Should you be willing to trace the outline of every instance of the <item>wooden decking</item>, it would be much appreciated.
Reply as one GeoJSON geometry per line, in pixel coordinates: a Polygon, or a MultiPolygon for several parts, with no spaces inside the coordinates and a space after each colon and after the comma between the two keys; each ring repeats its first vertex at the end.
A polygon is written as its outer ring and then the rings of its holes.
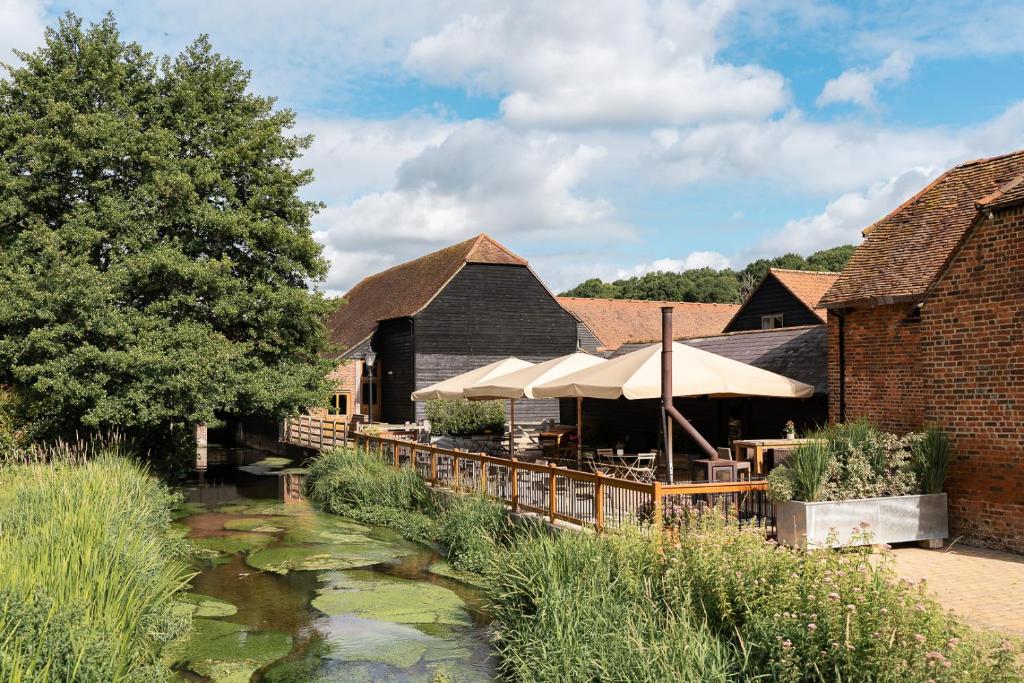
{"type": "Polygon", "coordinates": [[[400,438],[351,432],[339,421],[313,417],[300,417],[287,422],[282,430],[282,440],[295,445],[324,450],[340,445],[354,445],[375,453],[395,467],[410,466],[434,486],[456,491],[483,494],[503,502],[514,510],[542,515],[552,522],[561,521],[602,530],[633,522],[683,522],[705,510],[718,508],[743,523],[756,523],[770,527],[774,525],[774,506],[767,500],[765,480],[730,482],[663,484],[630,481],[592,472],[436,447],[400,438]]]}

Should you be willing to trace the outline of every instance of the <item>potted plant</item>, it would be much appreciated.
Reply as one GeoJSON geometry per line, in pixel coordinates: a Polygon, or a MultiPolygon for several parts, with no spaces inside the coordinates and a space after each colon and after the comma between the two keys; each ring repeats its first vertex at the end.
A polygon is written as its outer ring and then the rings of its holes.
{"type": "Polygon", "coordinates": [[[793,440],[796,438],[796,428],[795,424],[793,420],[788,420],[785,425],[783,430],[783,434],[786,439],[793,440]]]}
{"type": "Polygon", "coordinates": [[[794,450],[787,463],[775,468],[768,476],[769,497],[776,503],[777,538],[781,543],[801,547],[836,547],[853,544],[925,541],[932,546],[948,536],[947,501],[942,489],[949,457],[949,438],[938,429],[901,436],[880,431],[863,422],[835,425],[819,431],[794,450]]]}

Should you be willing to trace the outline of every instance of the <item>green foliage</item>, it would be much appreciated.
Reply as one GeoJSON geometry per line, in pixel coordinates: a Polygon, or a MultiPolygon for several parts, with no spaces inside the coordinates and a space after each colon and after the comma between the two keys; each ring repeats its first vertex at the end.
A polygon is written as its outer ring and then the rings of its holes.
{"type": "Polygon", "coordinates": [[[316,458],[311,462],[305,484],[307,493],[311,500],[323,510],[336,514],[346,514],[353,509],[381,507],[405,511],[416,511],[429,507],[431,503],[430,492],[422,478],[412,468],[406,467],[395,469],[378,454],[352,448],[338,448],[316,458]]]}
{"type": "Polygon", "coordinates": [[[112,16],[88,28],[70,13],[46,33],[45,43],[0,81],[0,382],[15,391],[33,438],[50,438],[115,426],[163,448],[192,422],[211,421],[219,413],[278,415],[322,400],[329,363],[321,354],[327,343],[323,322],[333,305],[306,285],[325,276],[327,265],[310,231],[310,217],[318,208],[297,195],[312,175],[293,166],[311,139],[286,134],[295,122],[291,110],[274,110],[274,100],[248,93],[249,76],[240,63],[217,55],[202,37],[174,58],[157,59],[136,44],[122,41],[112,16]]]}
{"type": "Polygon", "coordinates": [[[522,536],[489,570],[491,612],[496,620],[495,646],[499,654],[502,672],[512,681],[716,681],[739,680],[737,648],[717,640],[688,607],[667,611],[659,579],[665,572],[665,562],[654,541],[637,534],[595,536],[576,533],[548,533],[538,531],[522,536]]]}
{"type": "Polygon", "coordinates": [[[769,268],[841,272],[855,249],[854,245],[845,245],[816,252],[805,258],[797,254],[791,253],[770,259],[758,259],[737,272],[731,269],[716,270],[707,267],[675,272],[660,271],[606,283],[597,278],[591,278],[560,295],[593,298],[661,300],[713,303],[740,303],[765,276],[769,268]]]}
{"type": "Polygon", "coordinates": [[[0,681],[160,681],[168,674],[157,661],[160,648],[187,628],[189,615],[174,610],[174,598],[190,577],[185,564],[186,547],[169,537],[170,509],[176,498],[129,460],[104,453],[87,462],[51,454],[50,461],[0,467],[0,644],[0,681]]]}
{"type": "Polygon", "coordinates": [[[921,584],[914,585],[898,580],[892,568],[892,557],[866,546],[840,551],[800,551],[778,546],[760,534],[706,517],[703,527],[685,535],[666,551],[666,571],[661,579],[668,611],[697,609],[721,640],[733,644],[744,653],[742,678],[792,682],[831,681],[1017,681],[1022,673],[1011,649],[980,636],[944,613],[921,584]]]}
{"type": "MultiPolygon", "coordinates": [[[[639,680],[644,681],[716,681],[771,680],[796,682],[845,681],[960,681],[996,683],[1018,680],[1022,674],[1016,648],[976,633],[942,611],[922,586],[896,580],[890,554],[874,555],[871,547],[807,553],[766,541],[762,530],[737,527],[735,521],[707,512],[688,520],[683,534],[658,536],[629,529],[604,535],[546,530],[542,525],[511,524],[500,505],[481,497],[466,497],[414,509],[362,504],[345,512],[373,511],[376,523],[398,524],[423,516],[428,506],[439,521],[424,537],[447,544],[451,561],[462,569],[483,573],[502,674],[510,680],[537,681],[639,680]]],[[[867,425],[857,424],[829,433],[827,447],[862,454],[866,461],[887,456],[871,449],[890,442],[867,425]]],[[[375,470],[376,465],[356,466],[334,457],[320,467],[375,470]]],[[[335,481],[322,471],[322,481],[335,481]]]]}
{"type": "Polygon", "coordinates": [[[768,476],[770,498],[774,500],[829,501],[915,494],[921,490],[921,469],[914,455],[925,434],[913,433],[901,436],[881,431],[863,420],[828,426],[808,435],[813,440],[797,446],[788,462],[775,468],[768,476]]]}
{"type": "Polygon", "coordinates": [[[482,573],[486,570],[498,552],[509,544],[514,537],[516,529],[503,506],[481,496],[462,496],[453,498],[440,515],[438,540],[446,546],[449,560],[459,570],[482,573]]]}
{"type": "Polygon", "coordinates": [[[505,420],[505,401],[500,400],[486,401],[442,400],[429,400],[426,405],[426,418],[431,422],[431,430],[434,435],[449,436],[469,436],[490,433],[500,434],[504,432],[505,420]]]}
{"type": "Polygon", "coordinates": [[[927,494],[942,493],[948,467],[950,455],[949,436],[935,426],[926,429],[921,439],[913,445],[914,461],[921,487],[921,492],[927,494]]]}

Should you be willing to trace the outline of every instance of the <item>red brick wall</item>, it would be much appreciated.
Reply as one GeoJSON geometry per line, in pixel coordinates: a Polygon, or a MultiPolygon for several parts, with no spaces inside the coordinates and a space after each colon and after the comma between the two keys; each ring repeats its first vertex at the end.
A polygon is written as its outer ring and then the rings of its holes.
{"type": "Polygon", "coordinates": [[[997,214],[994,219],[982,222],[952,262],[922,307],[922,364],[929,388],[925,416],[927,422],[938,424],[950,432],[955,456],[947,483],[950,493],[951,531],[972,543],[1024,552],[1024,209],[1019,208],[997,214]]]}
{"type": "MultiPolygon", "coordinates": [[[[954,454],[949,479],[951,533],[969,543],[1024,553],[1024,210],[1015,208],[981,224],[953,260],[922,307],[919,323],[900,322],[906,317],[907,306],[885,306],[854,310],[846,316],[846,418],[864,417],[883,428],[895,431],[915,430],[926,424],[937,424],[950,433],[954,454]]],[[[829,315],[830,419],[837,420],[839,411],[838,318],[829,315]]]]}
{"type": "MultiPolygon", "coordinates": [[[[917,430],[923,423],[921,393],[920,342],[921,322],[908,322],[909,306],[901,305],[853,310],[845,315],[845,355],[846,411],[847,419],[865,418],[882,429],[899,432],[917,430]]],[[[834,422],[839,420],[839,316],[830,314],[828,318],[829,334],[829,418],[834,422]]]]}

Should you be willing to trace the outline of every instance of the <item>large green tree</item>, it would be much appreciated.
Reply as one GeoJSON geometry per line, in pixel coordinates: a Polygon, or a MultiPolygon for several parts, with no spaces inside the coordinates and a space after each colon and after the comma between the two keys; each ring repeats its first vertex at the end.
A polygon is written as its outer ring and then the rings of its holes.
{"type": "Polygon", "coordinates": [[[115,428],[156,444],[188,432],[192,423],[232,414],[279,415],[322,399],[325,389],[325,319],[333,305],[308,285],[324,277],[327,265],[309,227],[318,205],[301,200],[297,192],[312,176],[293,165],[311,139],[289,134],[295,115],[248,91],[249,74],[238,61],[221,58],[202,37],[175,58],[158,59],[136,44],[123,41],[111,16],[89,27],[70,13],[46,33],[45,44],[34,53],[18,53],[22,61],[0,80],[0,381],[16,394],[33,437],[47,438],[115,428]]]}
{"type": "Polygon", "coordinates": [[[607,283],[597,278],[589,279],[561,295],[591,298],[663,300],[712,303],[741,303],[766,274],[769,268],[838,272],[842,270],[856,248],[852,245],[845,245],[815,252],[806,258],[792,252],[769,259],[759,259],[750,263],[741,270],[702,268],[691,269],[677,272],[659,271],[607,283]]]}

